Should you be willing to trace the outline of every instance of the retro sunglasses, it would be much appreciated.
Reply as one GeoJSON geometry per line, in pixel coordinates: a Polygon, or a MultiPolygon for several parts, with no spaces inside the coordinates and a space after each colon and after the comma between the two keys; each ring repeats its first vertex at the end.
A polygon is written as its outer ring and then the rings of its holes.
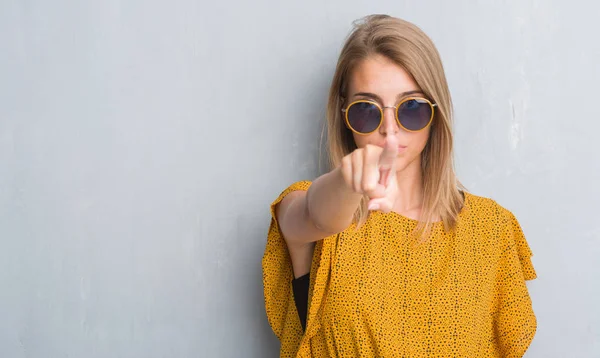
{"type": "Polygon", "coordinates": [[[366,135],[374,132],[380,127],[383,121],[383,108],[394,108],[396,120],[401,127],[410,132],[417,132],[424,129],[430,125],[434,116],[434,109],[437,105],[424,98],[414,97],[410,97],[403,100],[395,106],[381,106],[376,102],[368,100],[358,100],[351,103],[345,108],[342,109],[347,127],[357,134],[366,135]]]}

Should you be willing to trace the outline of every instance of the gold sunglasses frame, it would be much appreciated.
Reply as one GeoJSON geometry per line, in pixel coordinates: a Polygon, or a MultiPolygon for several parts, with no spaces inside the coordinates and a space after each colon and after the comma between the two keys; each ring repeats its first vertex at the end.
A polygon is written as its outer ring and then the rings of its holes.
{"type": "Polygon", "coordinates": [[[355,133],[361,135],[368,135],[378,130],[383,122],[384,112],[383,114],[383,109],[388,108],[395,108],[395,117],[397,122],[400,127],[409,132],[418,132],[423,130],[427,128],[431,123],[433,119],[435,112],[435,108],[438,105],[434,103],[425,98],[419,97],[408,97],[399,102],[396,106],[382,106],[378,103],[374,101],[370,100],[365,100],[363,99],[354,101],[344,108],[340,109],[344,113],[345,123],[348,128],[355,133]],[[381,117],[379,124],[373,131],[366,133],[356,131],[349,123],[348,114],[350,107],[357,103],[367,103],[375,105],[379,109],[381,117]],[[425,102],[429,104],[431,108],[431,116],[428,123],[422,128],[418,130],[411,130],[404,127],[400,121],[398,113],[400,106],[410,100],[416,100],[420,102],[425,102]]]}

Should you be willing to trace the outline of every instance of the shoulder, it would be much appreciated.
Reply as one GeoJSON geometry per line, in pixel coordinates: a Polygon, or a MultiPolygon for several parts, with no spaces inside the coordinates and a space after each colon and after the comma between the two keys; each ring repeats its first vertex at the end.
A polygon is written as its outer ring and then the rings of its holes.
{"type": "Polygon", "coordinates": [[[500,204],[495,200],[491,198],[477,195],[465,191],[466,204],[468,207],[469,216],[478,221],[482,221],[490,224],[503,225],[510,223],[514,218],[514,214],[508,209],[500,204]]]}
{"type": "Polygon", "coordinates": [[[308,189],[312,183],[311,181],[305,180],[301,180],[303,181],[298,181],[291,184],[281,191],[279,193],[277,197],[271,204],[271,206],[275,206],[276,205],[283,200],[286,196],[292,192],[297,191],[304,191],[308,190],[308,189]]]}
{"type": "Polygon", "coordinates": [[[480,196],[469,193],[465,193],[466,203],[466,207],[460,215],[459,224],[463,229],[463,232],[469,232],[487,243],[494,242],[501,247],[511,244],[509,242],[511,236],[523,236],[522,228],[512,211],[500,204],[492,198],[480,196]]]}
{"type": "Polygon", "coordinates": [[[298,181],[294,182],[285,188],[282,193],[288,193],[294,191],[304,191],[308,190],[308,189],[312,183],[312,181],[308,180],[300,180],[302,181],[298,181]]]}
{"type": "Polygon", "coordinates": [[[514,262],[519,262],[522,267],[525,279],[532,279],[536,277],[530,258],[533,254],[520,224],[516,217],[511,211],[494,200],[493,199],[466,193],[467,205],[467,209],[462,227],[465,233],[468,232],[472,234],[468,237],[478,237],[485,246],[505,255],[505,257],[512,257],[514,262]]]}

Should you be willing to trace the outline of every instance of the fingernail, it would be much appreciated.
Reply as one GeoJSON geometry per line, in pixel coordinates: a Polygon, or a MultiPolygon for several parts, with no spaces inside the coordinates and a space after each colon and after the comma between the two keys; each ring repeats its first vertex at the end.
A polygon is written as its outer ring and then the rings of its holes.
{"type": "Polygon", "coordinates": [[[377,204],[373,204],[375,203],[371,204],[368,206],[368,210],[377,210],[379,209],[379,205],[377,204]]]}

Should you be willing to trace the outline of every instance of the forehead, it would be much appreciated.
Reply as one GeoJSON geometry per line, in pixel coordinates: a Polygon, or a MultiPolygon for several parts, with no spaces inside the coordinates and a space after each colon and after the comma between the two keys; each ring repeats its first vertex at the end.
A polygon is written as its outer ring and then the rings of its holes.
{"type": "Polygon", "coordinates": [[[351,72],[349,76],[348,89],[348,95],[351,96],[358,92],[368,92],[377,94],[383,98],[390,97],[394,98],[400,93],[411,91],[420,90],[420,89],[410,74],[400,66],[385,57],[381,55],[374,55],[358,63],[351,72]]]}

